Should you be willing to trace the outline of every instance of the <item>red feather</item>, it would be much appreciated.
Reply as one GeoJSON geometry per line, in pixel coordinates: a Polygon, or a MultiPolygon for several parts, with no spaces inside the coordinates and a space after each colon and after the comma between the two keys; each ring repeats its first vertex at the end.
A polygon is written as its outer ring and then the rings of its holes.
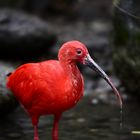
{"type": "Polygon", "coordinates": [[[81,75],[76,65],[75,69],[71,68],[75,71],[73,75],[73,73],[68,73],[66,70],[65,72],[63,68],[60,64],[59,61],[51,60],[50,61],[46,61],[39,63],[31,63],[20,66],[18,69],[9,76],[7,86],[12,90],[14,94],[22,105],[25,107],[31,116],[36,112],[36,115],[41,116],[39,115],[50,114],[55,114],[59,112],[62,112],[72,107],[76,104],[83,94],[83,80],[81,75]]]}

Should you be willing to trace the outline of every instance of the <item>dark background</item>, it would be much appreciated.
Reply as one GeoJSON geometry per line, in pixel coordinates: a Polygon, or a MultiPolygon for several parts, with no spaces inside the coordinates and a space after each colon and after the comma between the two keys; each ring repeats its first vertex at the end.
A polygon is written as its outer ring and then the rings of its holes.
{"type": "MultiPolygon", "coordinates": [[[[28,116],[21,107],[6,86],[6,75],[18,67],[19,65],[30,62],[36,62],[51,59],[57,59],[57,53],[61,45],[65,42],[71,40],[78,40],[84,43],[87,47],[92,57],[103,69],[110,77],[122,96],[124,105],[123,109],[123,113],[120,113],[118,102],[113,92],[103,79],[94,72],[80,64],[79,67],[84,76],[85,86],[85,95],[82,101],[74,108],[64,113],[59,128],[59,136],[61,140],[112,140],[136,140],[140,139],[140,126],[139,119],[140,115],[139,106],[139,93],[140,77],[139,68],[140,64],[139,51],[139,5],[139,1],[133,0],[49,0],[1,0],[0,3],[0,114],[1,118],[0,123],[0,140],[13,140],[11,139],[26,140],[33,139],[33,128],[30,120],[28,116]]],[[[39,130],[40,140],[46,139],[51,140],[52,116],[43,117],[40,119],[39,130]]]]}

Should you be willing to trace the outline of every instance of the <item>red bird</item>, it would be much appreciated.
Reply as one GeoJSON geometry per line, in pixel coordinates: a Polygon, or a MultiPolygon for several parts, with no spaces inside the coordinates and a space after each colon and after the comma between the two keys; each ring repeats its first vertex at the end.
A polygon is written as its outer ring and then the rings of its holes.
{"type": "Polygon", "coordinates": [[[100,74],[107,82],[112,88],[118,97],[120,102],[120,106],[122,106],[122,101],[119,93],[103,70],[98,66],[90,56],[87,49],[84,44],[78,41],[69,41],[64,44],[60,49],[58,55],[58,60],[50,60],[42,62],[36,63],[31,63],[25,64],[21,66],[11,74],[8,78],[7,86],[13,93],[18,100],[24,107],[27,112],[31,118],[34,129],[34,140],[39,140],[38,134],[38,130],[37,128],[40,115],[47,115],[54,114],[54,122],[52,134],[52,140],[58,140],[58,124],[61,114],[65,111],[71,108],[76,105],[83,95],[84,89],[84,83],[83,78],[76,64],[79,62],[83,64],[88,66],[100,74]]]}

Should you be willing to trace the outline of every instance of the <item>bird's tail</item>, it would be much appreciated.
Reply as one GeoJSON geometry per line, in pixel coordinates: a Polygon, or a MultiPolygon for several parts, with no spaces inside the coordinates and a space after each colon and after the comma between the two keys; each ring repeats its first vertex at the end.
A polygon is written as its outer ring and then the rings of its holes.
{"type": "Polygon", "coordinates": [[[7,74],[6,75],[8,78],[12,73],[13,72],[10,72],[7,74]]]}
{"type": "Polygon", "coordinates": [[[12,74],[12,72],[10,72],[6,74],[7,79],[6,77],[7,81],[7,83],[6,84],[9,89],[10,89],[11,86],[10,85],[11,81],[10,83],[10,77],[12,74]]]}

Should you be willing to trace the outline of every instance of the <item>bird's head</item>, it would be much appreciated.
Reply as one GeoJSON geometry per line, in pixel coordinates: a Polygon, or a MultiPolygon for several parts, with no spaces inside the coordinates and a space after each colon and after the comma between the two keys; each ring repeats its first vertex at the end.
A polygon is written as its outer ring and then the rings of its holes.
{"type": "Polygon", "coordinates": [[[71,41],[64,43],[61,48],[60,47],[58,58],[59,56],[59,60],[69,62],[75,62],[73,63],[78,62],[84,63],[84,58],[87,56],[88,52],[87,47],[86,49],[85,45],[78,41],[71,41]]]}
{"type": "Polygon", "coordinates": [[[89,67],[93,70],[95,71],[110,85],[114,92],[117,96],[119,100],[120,106],[122,109],[122,99],[118,91],[114,85],[111,81],[107,74],[103,71],[99,65],[92,59],[85,45],[78,41],[70,41],[65,43],[64,43],[60,49],[58,54],[59,60],[64,61],[69,63],[73,62],[75,63],[79,62],[89,67]]]}

